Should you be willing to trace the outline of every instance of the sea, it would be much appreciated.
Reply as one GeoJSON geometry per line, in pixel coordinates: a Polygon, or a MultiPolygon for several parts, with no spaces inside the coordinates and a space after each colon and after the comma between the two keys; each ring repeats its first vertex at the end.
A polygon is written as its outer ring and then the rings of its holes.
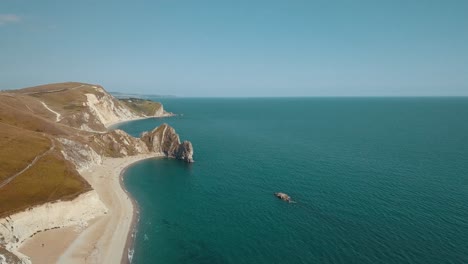
{"type": "Polygon", "coordinates": [[[162,158],[145,160],[134,164],[125,172],[124,185],[139,204],[140,214],[132,263],[191,263],[195,264],[210,263],[266,263],[422,263],[468,263],[468,97],[389,98],[153,98],[164,103],[164,108],[179,115],[175,117],[140,120],[122,124],[118,127],[136,136],[165,122],[173,126],[182,139],[193,143],[195,164],[188,164],[178,160],[162,158]],[[286,192],[295,203],[287,203],[275,197],[274,192],[286,192]]]}

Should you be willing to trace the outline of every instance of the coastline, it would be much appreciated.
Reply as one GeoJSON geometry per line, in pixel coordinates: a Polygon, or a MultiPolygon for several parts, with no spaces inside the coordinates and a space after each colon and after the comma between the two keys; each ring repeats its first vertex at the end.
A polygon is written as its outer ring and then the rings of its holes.
{"type": "MultiPolygon", "coordinates": [[[[119,158],[102,157],[102,164],[96,164],[80,173],[83,178],[90,183],[94,191],[98,194],[99,198],[108,211],[89,220],[86,226],[65,226],[39,232],[25,240],[18,249],[19,253],[26,255],[34,264],[40,263],[130,263],[130,252],[133,248],[137,230],[136,226],[139,220],[139,205],[129,192],[124,188],[123,177],[127,168],[135,163],[148,159],[165,157],[165,154],[152,152],[119,158]],[[57,236],[64,239],[57,240],[57,236]]],[[[162,118],[176,116],[172,113],[166,113],[160,116],[150,116],[126,119],[105,124],[109,132],[115,127],[120,124],[137,120],[162,118]]]]}
{"type": "Polygon", "coordinates": [[[137,218],[138,217],[136,203],[122,184],[122,178],[123,174],[128,167],[137,162],[147,159],[164,156],[158,153],[154,153],[114,159],[108,159],[103,162],[103,165],[99,166],[100,172],[104,172],[108,169],[112,167],[111,180],[110,184],[106,178],[101,178],[91,183],[94,189],[95,185],[99,195],[110,211],[109,215],[103,217],[102,224],[97,226],[96,230],[89,229],[84,231],[82,235],[75,240],[76,244],[72,244],[61,257],[59,262],[64,263],[82,263],[81,260],[85,259],[90,261],[84,263],[129,263],[127,255],[132,244],[132,231],[135,227],[137,218]],[[81,251],[87,248],[87,254],[80,254],[76,259],[75,254],[81,251]],[[89,248],[90,244],[95,246],[89,248]],[[109,190],[111,194],[109,197],[109,190]]]}
{"type": "MultiPolygon", "coordinates": [[[[132,219],[128,230],[124,248],[123,247],[120,263],[125,264],[130,264],[133,256],[134,246],[137,231],[137,226],[139,219],[140,208],[138,203],[131,194],[125,187],[123,180],[124,175],[128,168],[136,163],[149,159],[156,158],[162,158],[166,156],[161,153],[151,153],[149,154],[141,154],[136,156],[144,156],[139,159],[133,161],[127,164],[119,171],[118,175],[118,179],[120,188],[125,194],[130,201],[132,205],[132,219]]],[[[133,121],[149,119],[159,119],[161,118],[177,116],[178,115],[171,112],[166,112],[159,116],[148,116],[133,118],[126,120],[120,120],[116,122],[106,124],[108,131],[113,130],[115,126],[125,123],[133,121]]],[[[135,156],[130,156],[126,158],[137,157],[135,156]]]]}
{"type": "Polygon", "coordinates": [[[173,113],[169,112],[164,113],[164,114],[156,116],[150,116],[134,117],[126,119],[120,120],[113,122],[109,122],[103,125],[105,125],[107,129],[108,132],[116,128],[114,127],[116,126],[125,123],[135,121],[149,119],[159,119],[169,117],[173,117],[178,115],[173,113]]]}
{"type": "MultiPolygon", "coordinates": [[[[120,185],[131,201],[133,206],[133,214],[130,228],[128,232],[126,243],[122,254],[122,258],[121,263],[124,264],[130,264],[133,257],[134,247],[137,231],[137,225],[140,219],[140,208],[138,203],[131,194],[125,187],[123,180],[125,173],[129,167],[139,162],[146,160],[147,159],[142,159],[128,165],[123,169],[122,169],[120,173],[119,178],[120,185]]],[[[147,158],[150,159],[152,158],[147,158]]]]}
{"type": "Polygon", "coordinates": [[[126,169],[133,164],[142,160],[165,156],[159,153],[153,153],[119,158],[105,158],[102,164],[98,164],[83,172],[82,176],[90,183],[108,209],[108,213],[97,217],[88,222],[88,226],[81,229],[74,226],[45,231],[31,237],[20,247],[19,251],[29,256],[34,263],[129,263],[128,254],[134,245],[136,223],[138,223],[138,205],[131,195],[125,188],[122,181],[126,169]],[[55,239],[58,237],[64,237],[66,241],[55,239]]]}
{"type": "MultiPolygon", "coordinates": [[[[172,117],[177,114],[165,111],[162,105],[154,110],[154,114],[150,116],[145,115],[145,110],[133,105],[120,104],[101,87],[91,86],[96,91],[84,90],[86,99],[80,98],[80,102],[85,108],[78,116],[64,116],[75,120],[70,124],[51,125],[52,119],[48,111],[45,119],[38,119],[40,124],[50,119],[46,130],[54,135],[54,129],[58,129],[64,134],[57,138],[57,154],[70,162],[67,168],[75,167],[78,174],[88,183],[87,188],[78,190],[79,196],[71,200],[56,200],[29,207],[25,210],[0,218],[0,262],[3,263],[6,255],[23,264],[38,263],[129,263],[129,254],[133,246],[140,207],[123,185],[123,177],[129,165],[150,158],[170,156],[192,162],[193,148],[189,141],[181,142],[173,127],[162,123],[163,129],[154,129],[145,133],[145,138],[134,137],[123,131],[115,131],[120,124],[138,120],[172,117]],[[100,125],[99,131],[95,131],[87,126],[90,121],[100,125]],[[75,130],[88,132],[78,135],[75,130]],[[157,135],[159,140],[152,141],[157,135]],[[59,129],[64,126],[63,131],[59,129]]],[[[34,94],[71,90],[88,84],[84,84],[68,89],[71,83],[60,83],[49,85],[66,88],[45,90],[47,85],[30,88],[40,90],[34,94]]],[[[56,115],[55,123],[60,123],[59,116],[63,114],[49,109],[47,99],[42,105],[39,114],[29,108],[32,117],[43,116],[43,107],[56,115]]],[[[51,102],[63,105],[64,101],[52,97],[51,102]]],[[[52,186],[50,192],[56,194],[58,189],[52,186]]],[[[65,192],[73,187],[65,186],[65,192]]]]}

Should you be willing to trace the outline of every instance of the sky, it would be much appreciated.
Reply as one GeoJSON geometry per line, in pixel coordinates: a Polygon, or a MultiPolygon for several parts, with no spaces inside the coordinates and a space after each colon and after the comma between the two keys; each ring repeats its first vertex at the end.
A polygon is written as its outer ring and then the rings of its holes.
{"type": "Polygon", "coordinates": [[[85,0],[76,1],[60,0],[0,0],[0,89],[11,89],[56,82],[75,81],[100,84],[110,91],[172,95],[187,97],[354,96],[468,96],[468,1],[433,0],[344,0],[340,1],[262,0],[184,0],[123,1],[85,0]]]}

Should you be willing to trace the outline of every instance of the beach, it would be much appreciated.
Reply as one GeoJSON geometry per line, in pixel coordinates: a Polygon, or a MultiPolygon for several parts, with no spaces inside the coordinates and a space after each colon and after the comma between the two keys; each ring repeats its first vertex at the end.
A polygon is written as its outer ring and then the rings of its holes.
{"type": "Polygon", "coordinates": [[[127,247],[131,245],[131,235],[136,217],[136,211],[134,207],[134,203],[121,184],[121,176],[126,167],[140,160],[162,156],[156,153],[119,158],[105,158],[102,163],[82,172],[82,176],[89,182],[107,208],[108,212],[88,222],[88,226],[78,226],[55,229],[42,232],[26,240],[24,244],[20,247],[19,251],[30,257],[33,263],[128,263],[128,251],[127,247]]]}

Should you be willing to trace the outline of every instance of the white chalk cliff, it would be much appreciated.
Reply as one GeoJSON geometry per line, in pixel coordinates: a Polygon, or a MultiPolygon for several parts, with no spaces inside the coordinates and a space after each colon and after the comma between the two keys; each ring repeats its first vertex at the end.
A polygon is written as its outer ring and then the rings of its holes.
{"type": "Polygon", "coordinates": [[[82,228],[88,226],[88,221],[107,212],[107,209],[101,201],[94,190],[83,194],[76,198],[70,201],[58,201],[31,208],[25,211],[0,219],[0,241],[6,245],[5,248],[19,257],[23,263],[30,263],[28,258],[17,251],[21,244],[28,238],[39,232],[62,227],[76,226],[82,228]]]}

